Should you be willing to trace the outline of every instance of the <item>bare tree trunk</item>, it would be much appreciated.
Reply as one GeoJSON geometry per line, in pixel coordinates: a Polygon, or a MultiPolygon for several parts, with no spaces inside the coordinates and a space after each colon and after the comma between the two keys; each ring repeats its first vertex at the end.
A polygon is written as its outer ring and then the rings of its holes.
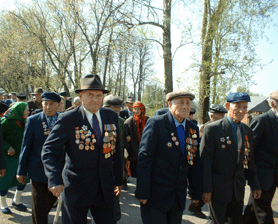
{"type": "Polygon", "coordinates": [[[171,0],[164,0],[163,19],[163,27],[164,25],[163,34],[163,48],[164,68],[165,88],[165,94],[166,94],[173,91],[173,87],[172,68],[172,61],[171,42],[171,0]]]}
{"type": "MultiPolygon", "coordinates": [[[[207,28],[202,27],[202,31],[206,31],[205,35],[202,34],[201,36],[206,38],[201,42],[203,43],[202,50],[202,57],[200,81],[199,90],[199,98],[198,119],[200,124],[203,124],[209,120],[208,114],[210,102],[210,88],[211,88],[210,84],[212,75],[211,71],[212,55],[212,49],[213,43],[218,26],[225,8],[227,4],[228,0],[218,0],[218,3],[213,13],[209,18],[208,24],[203,23],[203,26],[206,25],[209,27],[207,28]]],[[[204,3],[204,12],[203,16],[209,16],[205,10],[207,10],[204,3]]],[[[207,4],[209,4],[210,0],[206,0],[207,4]]],[[[202,20],[205,21],[205,19],[202,20]]]]}

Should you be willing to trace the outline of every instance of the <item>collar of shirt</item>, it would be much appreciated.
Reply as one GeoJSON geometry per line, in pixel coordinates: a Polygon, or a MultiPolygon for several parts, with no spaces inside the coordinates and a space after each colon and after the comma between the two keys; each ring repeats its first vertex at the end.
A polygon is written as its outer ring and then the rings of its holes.
{"type": "Polygon", "coordinates": [[[48,123],[49,124],[51,118],[55,120],[57,120],[58,116],[58,114],[57,112],[54,116],[50,117],[46,115],[45,116],[48,123]]]}
{"type": "Polygon", "coordinates": [[[233,135],[237,143],[237,128],[239,125],[239,127],[241,131],[241,122],[237,123],[239,124],[235,123],[227,114],[227,118],[229,122],[231,125],[233,135]]]}
{"type": "MultiPolygon", "coordinates": [[[[83,106],[82,106],[83,108],[88,121],[90,124],[93,129],[93,113],[92,113],[89,111],[83,106]]],[[[99,110],[95,113],[98,119],[99,123],[99,125],[101,133],[103,132],[102,127],[102,122],[100,114],[100,111],[99,110]]]]}
{"type": "Polygon", "coordinates": [[[183,125],[183,126],[185,130],[186,123],[186,119],[183,119],[185,120],[181,123],[178,122],[176,118],[172,115],[174,120],[175,126],[178,127],[179,125],[183,125]]]}

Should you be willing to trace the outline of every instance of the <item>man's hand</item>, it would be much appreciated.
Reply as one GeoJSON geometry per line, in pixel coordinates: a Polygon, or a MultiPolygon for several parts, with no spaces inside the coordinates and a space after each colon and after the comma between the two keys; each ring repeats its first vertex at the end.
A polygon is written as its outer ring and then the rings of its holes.
{"type": "Polygon", "coordinates": [[[121,194],[122,186],[114,186],[114,192],[116,196],[119,196],[121,194]]]}
{"type": "Polygon", "coordinates": [[[255,199],[259,199],[261,196],[262,191],[260,190],[256,190],[252,191],[253,198],[255,199]]]}
{"type": "Polygon", "coordinates": [[[140,201],[142,204],[146,204],[148,200],[146,199],[140,199],[140,201]]]}
{"type": "Polygon", "coordinates": [[[19,183],[24,184],[25,184],[26,179],[26,175],[16,175],[16,177],[19,183]]]}
{"type": "Polygon", "coordinates": [[[194,204],[198,204],[199,202],[199,200],[192,200],[193,205],[194,204]]]}
{"type": "Polygon", "coordinates": [[[212,192],[207,192],[209,193],[203,193],[203,201],[207,203],[209,203],[211,200],[212,192]]]}
{"type": "Polygon", "coordinates": [[[6,169],[0,169],[0,177],[4,177],[5,175],[6,169]]]}
{"type": "Polygon", "coordinates": [[[49,188],[49,192],[50,190],[54,196],[58,198],[63,191],[64,189],[64,185],[60,185],[56,186],[49,188]]]}
{"type": "Polygon", "coordinates": [[[11,147],[10,147],[7,153],[9,156],[13,156],[15,154],[15,150],[11,147]]]}

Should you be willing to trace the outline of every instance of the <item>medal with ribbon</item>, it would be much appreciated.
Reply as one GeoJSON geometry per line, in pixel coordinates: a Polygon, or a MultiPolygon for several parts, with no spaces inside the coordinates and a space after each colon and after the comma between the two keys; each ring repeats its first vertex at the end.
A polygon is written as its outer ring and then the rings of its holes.
{"type": "Polygon", "coordinates": [[[96,143],[96,139],[94,134],[90,131],[86,125],[84,125],[80,128],[81,127],[75,127],[75,143],[77,144],[79,149],[82,150],[84,149],[88,151],[88,150],[92,150],[92,152],[95,148],[94,144],[96,143]]]}
{"type": "Polygon", "coordinates": [[[196,157],[197,146],[198,144],[196,130],[194,130],[190,128],[189,135],[190,136],[186,138],[186,144],[187,144],[186,148],[188,152],[187,159],[189,164],[192,165],[193,165],[193,161],[194,157],[196,157]]]}
{"type": "Polygon", "coordinates": [[[249,136],[245,135],[245,140],[244,145],[245,147],[244,152],[244,156],[243,165],[244,169],[248,169],[248,163],[251,150],[250,147],[250,142],[248,141],[248,137],[249,136]]]}
{"type": "Polygon", "coordinates": [[[103,147],[103,153],[106,159],[110,158],[116,151],[116,139],[117,137],[116,128],[115,124],[104,124],[104,130],[103,147]]]}

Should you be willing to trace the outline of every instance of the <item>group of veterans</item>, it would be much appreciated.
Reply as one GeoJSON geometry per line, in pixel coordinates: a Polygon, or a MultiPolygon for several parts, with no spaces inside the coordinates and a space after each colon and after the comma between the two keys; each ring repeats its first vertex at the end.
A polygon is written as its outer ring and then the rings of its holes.
{"type": "MultiPolygon", "coordinates": [[[[96,224],[115,224],[121,217],[119,198],[123,186],[127,187],[127,176],[138,178],[135,195],[140,202],[141,219],[144,224],[174,224],[181,223],[187,195],[191,198],[191,203],[188,209],[203,219],[202,206],[208,202],[209,210],[208,223],[222,224],[226,223],[251,224],[274,223],[273,212],[271,205],[278,183],[277,177],[278,155],[278,90],[271,93],[269,103],[271,108],[268,112],[254,118],[249,127],[242,122],[247,110],[250,97],[247,93],[238,92],[227,95],[225,106],[211,105],[209,113],[210,121],[199,127],[192,116],[197,111],[191,108],[191,103],[195,97],[192,93],[180,90],[168,93],[166,99],[168,107],[157,111],[153,117],[146,117],[146,109],[142,102],[129,98],[126,102],[127,109],[121,110],[123,102],[119,97],[111,95],[104,97],[109,91],[104,88],[98,75],[88,74],[81,79],[81,88],[74,90],[78,95],[81,104],[60,113],[58,109],[61,105],[61,96],[54,92],[44,92],[36,99],[41,102],[41,112],[35,112],[28,117],[30,106],[26,103],[16,102],[0,120],[12,120],[22,131],[21,145],[18,137],[19,147],[5,136],[2,129],[3,140],[0,145],[0,204],[2,213],[12,213],[6,202],[7,190],[12,186],[18,186],[12,204],[17,209],[26,210],[26,206],[19,199],[26,184],[31,180],[32,190],[32,223],[48,223],[48,214],[56,201],[61,195],[62,201],[62,222],[66,224],[87,223],[87,213],[90,211],[96,224]],[[251,189],[248,204],[244,210],[244,191],[247,182],[251,189]],[[3,181],[6,177],[10,184],[3,181]]],[[[10,135],[15,135],[15,129],[9,126],[10,135]]]]}

